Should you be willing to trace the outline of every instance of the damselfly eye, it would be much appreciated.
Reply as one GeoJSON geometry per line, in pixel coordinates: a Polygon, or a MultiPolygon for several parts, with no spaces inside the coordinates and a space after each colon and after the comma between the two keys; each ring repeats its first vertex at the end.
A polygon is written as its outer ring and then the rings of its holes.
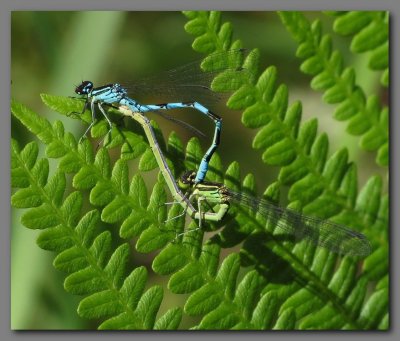
{"type": "Polygon", "coordinates": [[[75,88],[75,93],[81,95],[87,94],[91,91],[93,87],[93,83],[90,81],[83,81],[80,85],[75,88]]]}

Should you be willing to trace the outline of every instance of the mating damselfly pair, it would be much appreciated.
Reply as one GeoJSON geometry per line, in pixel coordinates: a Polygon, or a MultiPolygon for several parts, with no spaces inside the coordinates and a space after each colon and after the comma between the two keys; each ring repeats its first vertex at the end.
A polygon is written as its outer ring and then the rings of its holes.
{"type": "Polygon", "coordinates": [[[265,200],[253,198],[242,193],[236,193],[219,183],[206,182],[205,178],[211,157],[219,145],[222,123],[220,117],[208,109],[204,102],[211,98],[215,98],[210,85],[215,76],[221,73],[231,73],[233,83],[228,87],[234,91],[240,86],[240,82],[235,83],[235,78],[244,79],[240,76],[246,72],[241,68],[246,50],[240,49],[211,55],[203,63],[195,62],[167,72],[157,77],[125,86],[116,83],[98,87],[94,87],[92,81],[85,81],[75,88],[75,92],[86,97],[83,113],[90,104],[92,115],[92,121],[84,135],[84,137],[96,121],[96,106],[108,122],[110,131],[112,124],[103,106],[108,105],[117,105],[123,115],[132,117],[142,125],[152,148],[161,171],[176,202],[180,203],[186,213],[198,221],[199,229],[205,221],[221,221],[227,213],[231,204],[243,205],[263,215],[271,224],[275,224],[283,229],[287,233],[299,239],[306,239],[315,245],[324,247],[335,253],[353,256],[367,256],[370,252],[370,245],[365,236],[344,226],[330,221],[304,215],[296,211],[278,206],[265,200]],[[181,108],[193,108],[212,120],[215,125],[214,137],[211,145],[205,154],[196,172],[191,171],[184,174],[181,179],[179,189],[169,169],[156,140],[150,124],[143,114],[150,112],[159,113],[164,110],[172,110],[181,108]],[[159,93],[165,91],[167,95],[175,96],[175,101],[168,102],[161,104],[142,104],[132,98],[144,90],[159,93]],[[186,90],[192,97],[188,102],[185,98],[186,90]],[[205,72],[201,72],[201,65],[206,65],[205,72]],[[211,208],[218,205],[216,213],[211,208]],[[181,189],[187,190],[183,194],[181,189]]]}

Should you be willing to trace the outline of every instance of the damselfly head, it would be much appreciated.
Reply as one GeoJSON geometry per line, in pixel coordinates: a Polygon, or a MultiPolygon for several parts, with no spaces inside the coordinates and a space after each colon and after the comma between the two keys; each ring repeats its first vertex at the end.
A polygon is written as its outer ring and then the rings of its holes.
{"type": "Polygon", "coordinates": [[[90,81],[82,81],[82,83],[75,88],[75,93],[79,95],[86,95],[90,93],[90,92],[93,88],[93,83],[90,81]]]}
{"type": "Polygon", "coordinates": [[[193,186],[196,176],[196,172],[194,171],[186,171],[180,178],[178,182],[178,184],[181,189],[188,189],[192,184],[193,186]]]}

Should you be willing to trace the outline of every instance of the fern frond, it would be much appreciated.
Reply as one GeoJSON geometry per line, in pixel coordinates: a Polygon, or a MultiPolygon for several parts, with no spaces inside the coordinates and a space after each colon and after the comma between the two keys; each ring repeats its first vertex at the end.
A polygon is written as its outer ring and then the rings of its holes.
{"type": "Polygon", "coordinates": [[[352,11],[348,12],[335,12],[334,14],[336,17],[333,27],[334,31],[339,34],[345,36],[353,36],[350,48],[353,53],[369,53],[369,66],[372,70],[383,71],[381,79],[381,84],[388,88],[389,78],[389,72],[388,68],[389,58],[389,12],[377,11],[352,11]]]}
{"type": "MultiPolygon", "coordinates": [[[[300,67],[301,71],[312,76],[311,87],[315,90],[324,91],[323,100],[330,104],[338,104],[334,113],[334,118],[340,121],[350,120],[346,130],[351,134],[357,136],[362,136],[360,143],[361,148],[367,151],[377,151],[376,163],[382,166],[388,166],[388,108],[381,105],[377,95],[366,96],[361,86],[357,84],[355,70],[351,67],[345,67],[342,55],[338,50],[333,50],[331,36],[322,32],[321,21],[315,20],[312,24],[300,12],[280,12],[280,18],[299,46],[296,53],[297,57],[304,60],[300,67]]],[[[384,13],[365,14],[369,12],[350,12],[348,15],[338,18],[339,31],[345,32],[346,28],[340,26],[340,18],[344,26],[345,20],[357,16],[368,21],[373,20],[370,25],[371,29],[360,32],[359,39],[354,39],[356,47],[366,41],[372,44],[370,48],[376,47],[380,50],[385,50],[388,54],[388,22],[384,13]],[[370,39],[371,34],[380,40],[370,39]],[[379,34],[374,34],[373,30],[379,30],[379,34]],[[382,48],[375,45],[383,43],[382,48]]],[[[351,20],[355,30],[360,22],[351,20]]],[[[347,29],[350,30],[350,25],[347,20],[347,29]]],[[[363,44],[365,49],[369,44],[363,44]]],[[[379,55],[383,51],[377,51],[379,55]]]]}
{"type": "MultiPolygon", "coordinates": [[[[78,313],[81,317],[104,320],[99,329],[151,329],[155,327],[178,329],[181,317],[180,309],[171,310],[158,321],[155,321],[163,296],[163,292],[160,286],[153,286],[146,291],[147,271],[143,266],[130,270],[128,266],[130,255],[129,245],[125,242],[113,250],[110,230],[101,231],[98,227],[100,223],[100,213],[96,210],[89,211],[80,219],[83,202],[82,192],[76,191],[65,197],[66,181],[63,171],[59,170],[48,179],[49,168],[48,159],[38,159],[38,145],[32,142],[21,151],[16,142],[12,140],[12,184],[14,188],[20,188],[11,198],[12,205],[19,208],[29,208],[22,217],[21,221],[28,228],[42,230],[37,241],[40,247],[57,253],[54,263],[55,268],[68,274],[64,284],[65,290],[73,294],[86,296],[79,304],[78,313]]],[[[47,129],[42,134],[47,136],[48,143],[52,140],[51,127],[43,120],[38,124],[47,129]]],[[[21,107],[14,105],[13,110],[17,111],[21,107]]]]}
{"type": "MultiPolygon", "coordinates": [[[[269,284],[264,289],[265,293],[279,292],[280,308],[276,328],[282,327],[282,321],[301,329],[376,328],[387,320],[387,311],[383,310],[372,318],[365,319],[365,301],[368,296],[365,284],[370,280],[380,280],[387,272],[387,236],[381,232],[387,229],[387,196],[381,194],[381,181],[379,177],[371,177],[358,196],[356,166],[348,160],[347,149],[341,149],[327,160],[329,144],[326,134],[317,135],[317,123],[315,119],[301,124],[301,105],[298,101],[288,108],[288,90],[286,85],[276,85],[277,71],[273,66],[267,68],[257,80],[257,65],[258,53],[254,50],[246,59],[245,66],[252,74],[250,82],[242,87],[229,99],[228,104],[233,109],[244,109],[242,121],[248,128],[260,128],[253,142],[253,147],[264,150],[263,161],[268,164],[281,167],[278,182],[272,185],[266,192],[273,192],[275,187],[286,185],[290,186],[288,197],[293,208],[298,209],[302,206],[305,213],[331,219],[354,228],[362,228],[371,238],[377,250],[365,260],[363,272],[359,277],[355,261],[344,258],[335,271],[337,257],[323,250],[316,251],[305,244],[299,243],[292,249],[278,240],[267,241],[258,234],[253,238],[248,238],[242,250],[247,259],[262,268],[261,255],[275,254],[287,262],[288,273],[282,273],[282,267],[264,269],[270,280],[281,278],[291,284],[286,286],[269,284]],[[380,275],[376,274],[368,264],[377,261],[383,262],[380,275]],[[292,278],[298,278],[301,284],[294,283],[292,278]],[[333,317],[325,323],[323,316],[333,317]]],[[[201,52],[209,51],[209,47],[229,46],[231,36],[219,34],[228,24],[221,24],[218,14],[212,13],[184,12],[191,21],[184,27],[196,37],[192,47],[201,52]],[[198,29],[202,22],[203,30],[198,29]]],[[[291,20],[297,23],[296,29],[303,40],[309,37],[304,32],[310,31],[310,41],[330,43],[329,38],[320,39],[318,23],[313,26],[313,32],[306,20],[291,20]]],[[[249,219],[236,219],[236,228],[246,230],[249,219]]],[[[387,286],[381,294],[386,296],[382,305],[387,307],[387,286]]],[[[256,227],[257,233],[264,230],[265,222],[256,227]]],[[[309,66],[321,65],[313,61],[309,66]]],[[[289,18],[298,17],[289,13],[289,18]]],[[[232,231],[228,224],[225,230],[232,231]]],[[[342,70],[339,66],[339,76],[342,70]]]]}
{"type": "MultiPolygon", "coordinates": [[[[30,122],[40,121],[39,116],[20,105],[13,103],[13,113],[35,133],[40,130],[47,132],[48,138],[41,140],[47,144],[46,154],[51,157],[60,159],[59,170],[69,173],[76,173],[73,178],[73,185],[76,189],[83,190],[91,189],[90,201],[94,206],[103,207],[101,215],[103,221],[107,223],[114,223],[123,221],[120,233],[122,238],[129,238],[139,235],[148,224],[161,224],[166,219],[165,194],[163,187],[159,185],[155,187],[149,205],[147,201],[147,190],[143,181],[139,176],[133,178],[129,185],[129,175],[127,162],[122,158],[116,162],[112,170],[109,155],[105,148],[100,148],[95,156],[87,140],[78,146],[72,134],[64,134],[61,122],[56,122],[53,127],[46,121],[42,124],[46,129],[42,127],[38,128],[30,126],[30,122]],[[148,211],[157,212],[158,217],[154,215],[148,215],[148,211]]],[[[140,147],[142,154],[139,164],[139,169],[145,171],[155,168],[158,164],[153,162],[154,158],[150,148],[141,136],[125,130],[123,135],[128,138],[130,143],[137,142],[146,146],[144,148],[140,147]]],[[[156,228],[157,237],[153,234],[145,234],[138,242],[139,247],[150,251],[151,247],[145,240],[151,240],[151,244],[155,244],[157,240],[164,244],[173,236],[156,228]]],[[[172,153],[178,155],[181,143],[173,133],[170,139],[172,153]]],[[[46,96],[47,104],[50,98],[54,100],[52,96],[46,96]]],[[[175,207],[171,214],[177,213],[175,207]]],[[[164,145],[162,138],[159,145],[164,145]]]]}
{"type": "MultiPolygon", "coordinates": [[[[292,106],[288,107],[288,90],[286,85],[276,85],[277,72],[275,67],[271,66],[265,70],[254,84],[250,82],[244,85],[232,95],[228,102],[229,107],[237,109],[244,109],[242,121],[246,127],[259,129],[253,143],[254,148],[264,150],[261,160],[270,165],[282,167],[279,176],[279,184],[291,186],[288,197],[291,202],[300,201],[307,214],[314,213],[326,218],[331,217],[343,211],[362,220],[364,214],[374,214],[376,219],[376,212],[360,211],[355,208],[355,202],[357,191],[357,179],[355,166],[348,162],[348,153],[346,149],[339,150],[327,160],[329,144],[326,134],[317,135],[317,121],[313,119],[301,124],[301,102],[295,102],[292,106]],[[329,202],[329,206],[320,204],[329,202]]],[[[204,41],[205,37],[211,36],[216,42],[205,45],[224,45],[228,42],[221,42],[217,35],[219,26],[215,22],[214,16],[210,15],[207,25],[211,31],[217,31],[213,37],[210,33],[204,33],[195,40],[204,41]]],[[[259,57],[257,51],[252,51],[245,62],[245,66],[252,74],[252,78],[256,79],[257,62],[259,57]]],[[[199,13],[195,19],[201,18],[206,21],[205,13],[199,13]]]]}

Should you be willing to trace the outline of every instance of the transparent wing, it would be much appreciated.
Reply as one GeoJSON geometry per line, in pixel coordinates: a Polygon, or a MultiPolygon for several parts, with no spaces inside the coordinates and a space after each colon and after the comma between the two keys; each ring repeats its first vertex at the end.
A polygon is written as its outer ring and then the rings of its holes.
{"type": "Polygon", "coordinates": [[[249,208],[260,214],[272,224],[282,228],[284,231],[298,239],[306,239],[316,245],[326,248],[335,253],[353,256],[367,256],[371,251],[370,243],[364,235],[339,224],[326,220],[304,215],[296,211],[278,206],[266,200],[253,198],[242,193],[238,193],[228,190],[227,194],[230,200],[249,208]]]}
{"type": "MultiPolygon", "coordinates": [[[[170,121],[180,126],[198,136],[204,138],[206,135],[201,131],[195,127],[186,122],[173,117],[164,112],[160,110],[152,110],[152,112],[153,112],[165,119],[170,121]]],[[[145,105],[142,105],[142,107],[144,106],[145,108],[145,105]]]]}
{"type": "Polygon", "coordinates": [[[128,94],[134,99],[139,99],[150,95],[154,98],[157,98],[157,103],[197,101],[206,106],[212,106],[217,101],[221,100],[222,96],[211,89],[214,78],[222,72],[225,72],[232,77],[226,77],[229,81],[227,87],[231,90],[235,90],[239,88],[248,73],[242,66],[244,58],[247,53],[247,49],[238,49],[211,54],[204,59],[193,62],[137,81],[122,84],[128,90],[128,94]]]}

